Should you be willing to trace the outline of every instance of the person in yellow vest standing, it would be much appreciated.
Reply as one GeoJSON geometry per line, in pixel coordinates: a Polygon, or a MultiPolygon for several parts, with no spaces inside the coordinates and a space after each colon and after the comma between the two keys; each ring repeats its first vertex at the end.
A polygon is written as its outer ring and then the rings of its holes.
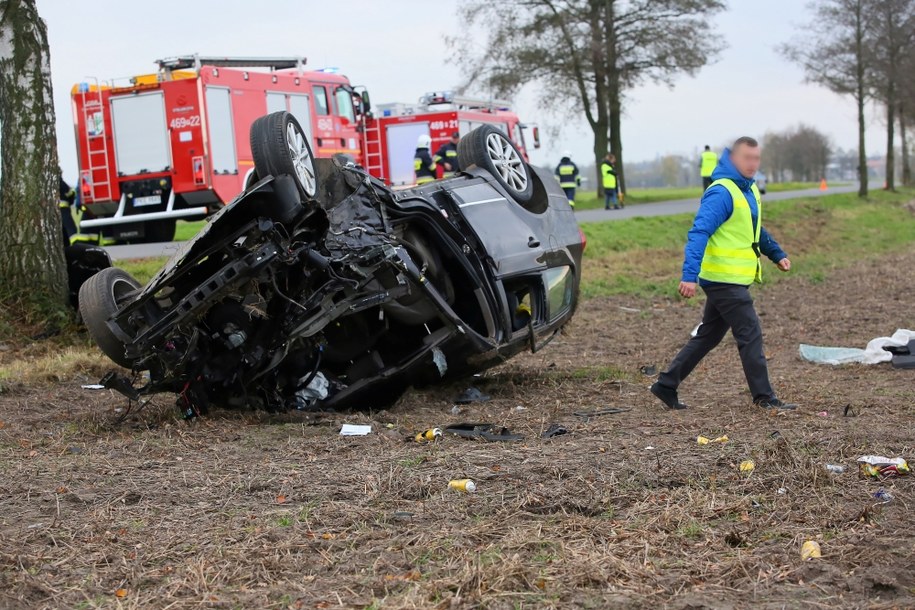
{"type": "Polygon", "coordinates": [[[615,168],[616,157],[612,153],[608,153],[601,164],[602,185],[604,189],[605,199],[605,210],[610,210],[612,203],[613,209],[621,209],[621,203],[619,198],[618,181],[615,168]]]}
{"type": "Polygon", "coordinates": [[[709,145],[705,145],[705,149],[701,155],[700,168],[700,172],[703,184],[703,190],[708,189],[712,182],[712,175],[718,163],[718,155],[711,150],[709,145]]]}
{"type": "Polygon", "coordinates": [[[729,150],[725,150],[713,174],[714,182],[705,192],[688,237],[681,280],[678,291],[683,298],[693,298],[698,284],[707,296],[702,322],[693,337],[680,351],[649,390],[670,409],[683,409],[687,406],[678,399],[678,387],[706,355],[731,331],[736,340],[743,369],[754,404],[767,409],[794,410],[798,405],[783,402],[776,396],[769,379],[761,326],[749,290],[751,284],[761,282],[762,274],[760,255],[765,255],[784,273],[792,268],[788,256],[762,226],[763,208],[759,192],[753,179],[760,165],[760,150],[757,140],[741,136],[729,150]]]}
{"type": "Polygon", "coordinates": [[[581,181],[578,167],[571,159],[571,152],[564,152],[560,162],[555,169],[555,174],[571,205],[574,209],[576,189],[580,186],[581,181]]]}

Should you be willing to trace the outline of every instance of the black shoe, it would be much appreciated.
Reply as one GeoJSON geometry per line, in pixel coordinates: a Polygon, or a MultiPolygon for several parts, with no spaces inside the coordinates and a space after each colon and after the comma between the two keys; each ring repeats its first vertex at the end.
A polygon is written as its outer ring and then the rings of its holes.
{"type": "Polygon", "coordinates": [[[794,410],[798,408],[798,404],[786,403],[779,399],[772,397],[774,398],[759,400],[755,402],[756,405],[765,409],[790,410],[794,410]]]}
{"type": "Polygon", "coordinates": [[[665,404],[667,408],[674,410],[680,410],[688,408],[688,406],[678,400],[677,391],[663,386],[658,382],[656,382],[650,386],[650,391],[665,404]]]}

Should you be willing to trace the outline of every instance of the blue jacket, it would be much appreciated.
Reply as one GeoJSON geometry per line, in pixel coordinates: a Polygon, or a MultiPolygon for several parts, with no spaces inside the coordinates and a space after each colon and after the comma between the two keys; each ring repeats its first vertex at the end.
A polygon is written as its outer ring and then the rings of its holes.
{"type": "MultiPolygon", "coordinates": [[[[703,196],[692,227],[689,232],[682,272],[682,282],[699,282],[702,286],[712,283],[698,279],[701,264],[709,239],[716,231],[733,213],[733,201],[727,189],[719,184],[706,190],[703,196]]],[[[739,173],[730,160],[730,149],[725,149],[712,176],[713,180],[728,178],[734,181],[746,197],[751,209],[754,227],[758,221],[759,213],[755,198],[751,189],[754,179],[746,178],[739,173]]],[[[776,263],[788,256],[763,227],[760,232],[760,252],[776,263]]]]}

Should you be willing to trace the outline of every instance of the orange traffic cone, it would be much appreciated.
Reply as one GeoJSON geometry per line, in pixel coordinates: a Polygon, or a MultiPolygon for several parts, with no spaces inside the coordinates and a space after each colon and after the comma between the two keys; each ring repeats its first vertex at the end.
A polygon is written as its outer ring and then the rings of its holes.
{"type": "Polygon", "coordinates": [[[825,191],[829,188],[828,187],[827,183],[824,177],[821,181],[819,188],[820,191],[825,191]]]}

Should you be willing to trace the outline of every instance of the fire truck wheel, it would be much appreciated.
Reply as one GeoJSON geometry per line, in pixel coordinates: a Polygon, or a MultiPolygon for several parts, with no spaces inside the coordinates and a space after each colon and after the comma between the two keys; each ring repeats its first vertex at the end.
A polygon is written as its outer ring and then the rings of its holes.
{"type": "Polygon", "coordinates": [[[488,171],[513,197],[519,203],[524,204],[529,202],[533,195],[533,184],[530,171],[520,152],[502,131],[491,125],[484,125],[473,130],[461,139],[458,145],[458,162],[461,168],[468,168],[475,165],[488,171]]]}
{"type": "Polygon", "coordinates": [[[313,153],[309,142],[298,121],[288,112],[282,111],[269,114],[258,119],[252,124],[250,135],[252,154],[257,175],[262,176],[272,175],[276,176],[287,174],[294,178],[299,189],[307,201],[313,199],[317,191],[317,184],[313,153]]]}
{"type": "Polygon", "coordinates": [[[176,219],[160,220],[147,223],[144,234],[144,242],[149,243],[166,242],[170,242],[174,240],[176,229],[176,219]]]}
{"type": "Polygon", "coordinates": [[[109,267],[93,275],[82,284],[79,291],[79,308],[80,314],[90,334],[100,348],[112,361],[126,368],[132,368],[133,362],[125,355],[125,341],[116,335],[107,322],[128,296],[141,287],[140,283],[124,270],[114,267],[109,267]]]}

